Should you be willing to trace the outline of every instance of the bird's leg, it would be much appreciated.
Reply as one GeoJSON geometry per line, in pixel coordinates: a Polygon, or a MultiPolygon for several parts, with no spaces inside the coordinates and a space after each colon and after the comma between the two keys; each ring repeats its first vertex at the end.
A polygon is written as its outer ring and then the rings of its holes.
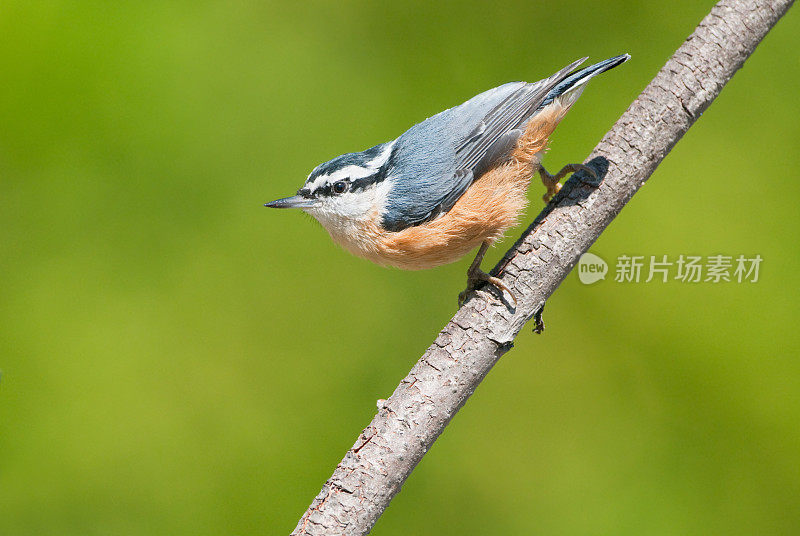
{"type": "Polygon", "coordinates": [[[597,174],[593,169],[582,164],[568,164],[562,168],[559,172],[554,175],[550,174],[544,167],[540,165],[538,171],[541,177],[543,184],[547,187],[547,191],[543,198],[544,203],[549,203],[553,196],[559,192],[562,186],[559,181],[569,174],[579,171],[583,171],[587,173],[597,180],[597,174]]]}
{"type": "Polygon", "coordinates": [[[486,282],[492,285],[501,291],[507,292],[512,298],[516,307],[517,301],[515,296],[507,286],[498,278],[483,272],[480,268],[481,263],[491,243],[485,240],[481,245],[475,258],[467,271],[467,288],[459,294],[459,307],[464,303],[468,294],[477,288],[480,283],[486,282]]]}

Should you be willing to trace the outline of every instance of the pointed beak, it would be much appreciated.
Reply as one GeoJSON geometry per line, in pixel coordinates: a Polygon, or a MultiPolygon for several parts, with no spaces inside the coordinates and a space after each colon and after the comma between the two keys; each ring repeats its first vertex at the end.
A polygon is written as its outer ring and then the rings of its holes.
{"type": "Polygon", "coordinates": [[[316,205],[316,200],[307,198],[300,195],[296,195],[290,197],[279,199],[265,204],[264,206],[270,208],[309,208],[316,205]]]}

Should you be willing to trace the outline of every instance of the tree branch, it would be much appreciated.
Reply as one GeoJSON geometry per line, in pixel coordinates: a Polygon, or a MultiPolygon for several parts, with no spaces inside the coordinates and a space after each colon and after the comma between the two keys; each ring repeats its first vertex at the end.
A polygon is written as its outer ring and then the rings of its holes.
{"type": "Polygon", "coordinates": [[[368,533],[418,462],[496,362],[511,348],[515,336],[539,310],[583,254],[649,177],[662,160],[713,100],[791,5],[794,0],[721,0],[711,11],[594,149],[586,163],[597,171],[602,182],[593,184],[574,176],[506,254],[493,272],[502,272],[502,280],[520,299],[516,308],[497,303],[486,291],[477,291],[445,327],[346,454],[298,524],[293,535],[358,535],[368,533]]]}

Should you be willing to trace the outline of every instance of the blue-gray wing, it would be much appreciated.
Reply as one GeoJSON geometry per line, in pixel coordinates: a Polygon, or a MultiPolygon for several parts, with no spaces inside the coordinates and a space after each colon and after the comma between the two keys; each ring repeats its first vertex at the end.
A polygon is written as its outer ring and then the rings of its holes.
{"type": "Polygon", "coordinates": [[[505,158],[514,147],[523,131],[528,120],[540,107],[551,90],[572,71],[587,58],[583,58],[565,67],[553,75],[537,82],[522,85],[495,106],[456,147],[456,168],[471,170],[476,179],[500,159],[505,158]]]}
{"type": "Polygon", "coordinates": [[[390,169],[387,174],[393,182],[388,198],[383,223],[386,230],[397,231],[429,221],[450,210],[471,184],[496,162],[506,157],[515,145],[528,119],[535,113],[550,90],[584,60],[578,60],[546,79],[534,83],[516,82],[505,84],[485,92],[456,107],[444,111],[411,128],[396,140],[390,169]]]}

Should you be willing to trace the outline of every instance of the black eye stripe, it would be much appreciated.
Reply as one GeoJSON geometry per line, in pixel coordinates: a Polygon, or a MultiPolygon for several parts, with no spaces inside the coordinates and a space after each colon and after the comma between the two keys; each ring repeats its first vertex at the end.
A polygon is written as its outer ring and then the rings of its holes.
{"type": "Polygon", "coordinates": [[[380,183],[385,179],[386,175],[383,170],[378,170],[375,174],[357,179],[353,180],[342,180],[332,183],[328,183],[319,187],[312,192],[307,189],[300,190],[307,196],[320,197],[330,196],[350,192],[357,192],[365,190],[380,183]],[[336,190],[337,184],[344,184],[345,188],[341,191],[336,190]]]}
{"type": "MultiPolygon", "coordinates": [[[[372,161],[384,151],[388,143],[378,145],[360,153],[349,153],[336,158],[315,168],[309,176],[304,187],[298,193],[306,197],[318,198],[334,195],[333,187],[336,183],[327,183],[311,191],[309,185],[315,182],[321,175],[330,175],[350,165],[358,166],[366,169],[370,169],[366,164],[372,161]]],[[[378,168],[374,169],[374,173],[368,176],[355,179],[343,179],[348,186],[347,192],[356,192],[365,190],[385,180],[390,171],[394,166],[398,147],[395,142],[386,161],[378,168]]]]}

